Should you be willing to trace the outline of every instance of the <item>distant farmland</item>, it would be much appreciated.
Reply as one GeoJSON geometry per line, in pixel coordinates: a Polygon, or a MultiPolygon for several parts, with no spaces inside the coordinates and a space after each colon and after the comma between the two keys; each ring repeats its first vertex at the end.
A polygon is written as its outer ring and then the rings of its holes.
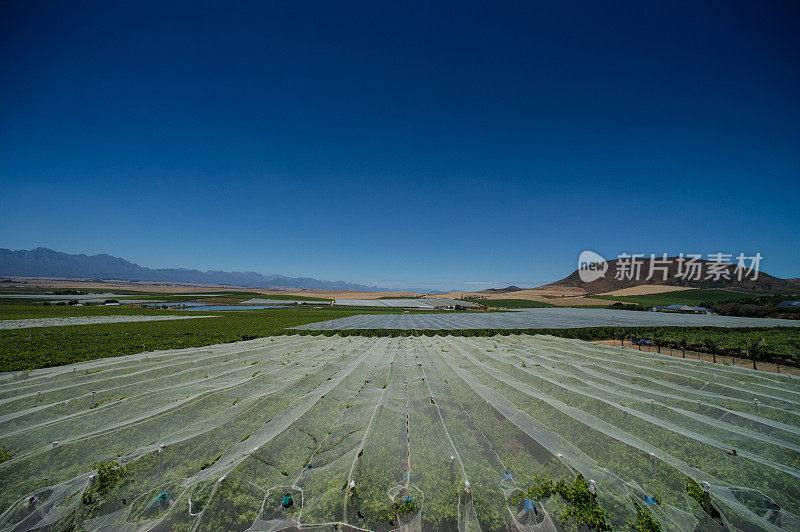
{"type": "Polygon", "coordinates": [[[696,306],[705,301],[725,301],[738,298],[747,297],[752,297],[753,293],[738,292],[729,290],[717,289],[691,289],[685,290],[644,295],[628,296],[594,295],[591,297],[601,299],[606,299],[610,301],[620,301],[638,304],[644,306],[664,306],[674,304],[683,304],[692,306],[696,306]]]}
{"type": "Polygon", "coordinates": [[[468,301],[488,307],[522,308],[542,308],[556,306],[549,303],[534,300],[514,299],[466,299],[468,301]]]}

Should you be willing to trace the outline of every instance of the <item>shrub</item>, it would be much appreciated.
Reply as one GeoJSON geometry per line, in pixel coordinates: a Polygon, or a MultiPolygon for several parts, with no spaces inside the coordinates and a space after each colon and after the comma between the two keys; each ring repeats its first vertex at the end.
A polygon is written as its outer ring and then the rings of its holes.
{"type": "Polygon", "coordinates": [[[13,452],[7,449],[5,445],[1,445],[3,446],[0,446],[0,463],[2,463],[9,460],[13,457],[13,452]]]}

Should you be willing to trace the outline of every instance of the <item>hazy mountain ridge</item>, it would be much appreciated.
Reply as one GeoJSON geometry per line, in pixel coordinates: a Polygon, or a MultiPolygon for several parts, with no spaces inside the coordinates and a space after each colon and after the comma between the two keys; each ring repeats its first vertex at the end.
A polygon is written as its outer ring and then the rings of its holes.
{"type": "Polygon", "coordinates": [[[181,268],[159,269],[146,268],[118,257],[103,254],[93,255],[61,253],[47,248],[40,247],[30,250],[22,250],[14,251],[0,247],[0,275],[9,276],[40,277],[89,278],[124,280],[226,285],[259,288],[295,288],[337,290],[380,291],[385,289],[341,281],[328,281],[305,277],[291,277],[279,275],[265,275],[250,271],[246,272],[203,271],[181,268]]]}

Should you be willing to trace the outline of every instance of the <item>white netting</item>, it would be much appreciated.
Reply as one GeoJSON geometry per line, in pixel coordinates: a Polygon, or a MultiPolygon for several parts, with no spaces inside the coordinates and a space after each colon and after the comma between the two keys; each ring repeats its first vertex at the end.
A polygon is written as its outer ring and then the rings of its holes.
{"type": "Polygon", "coordinates": [[[489,337],[426,337],[392,338],[284,336],[216,346],[114,358],[0,377],[0,443],[14,455],[0,466],[0,530],[490,530],[549,531],[580,528],[580,517],[599,509],[606,525],[619,530],[655,522],[663,530],[800,530],[800,381],[793,377],[551,337],[521,335],[489,337]]]}

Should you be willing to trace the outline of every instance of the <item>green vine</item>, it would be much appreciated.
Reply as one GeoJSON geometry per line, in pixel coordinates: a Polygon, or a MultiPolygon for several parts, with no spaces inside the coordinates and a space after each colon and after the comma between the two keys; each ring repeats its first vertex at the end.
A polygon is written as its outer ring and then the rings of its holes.
{"type": "Polygon", "coordinates": [[[635,522],[630,523],[631,528],[640,532],[661,532],[662,529],[660,524],[656,521],[648,511],[644,509],[632,498],[631,499],[636,511],[636,517],[635,522]]]}
{"type": "Polygon", "coordinates": [[[0,463],[2,463],[9,460],[13,457],[13,452],[7,449],[5,445],[1,445],[3,446],[0,446],[0,463]]]}
{"type": "Polygon", "coordinates": [[[711,500],[709,494],[704,491],[699,484],[689,477],[686,477],[685,489],[686,493],[696,501],[707,515],[717,522],[722,524],[722,518],[716,507],[710,504],[711,500]]]}
{"type": "Polygon", "coordinates": [[[416,504],[410,497],[406,497],[405,499],[393,501],[389,511],[385,514],[384,519],[388,521],[393,521],[396,517],[400,517],[416,510],[416,504]]]}
{"type": "Polygon", "coordinates": [[[705,493],[697,482],[690,478],[686,476],[685,489],[686,493],[696,501],[701,507],[705,507],[705,493]]]}
{"type": "Polygon", "coordinates": [[[82,497],[83,504],[91,504],[95,501],[94,496],[101,497],[106,495],[110,489],[117,485],[127,475],[127,465],[123,465],[116,457],[105,462],[93,462],[92,467],[97,470],[97,478],[93,485],[87,488],[82,497]]]}
{"type": "Polygon", "coordinates": [[[588,484],[582,475],[578,474],[575,480],[571,485],[563,480],[558,480],[555,484],[551,478],[537,475],[533,485],[528,488],[525,494],[521,491],[517,491],[513,496],[508,499],[508,503],[517,504],[525,496],[533,500],[540,500],[556,494],[570,504],[559,517],[559,521],[566,522],[573,518],[578,525],[584,525],[597,530],[610,530],[611,528],[608,523],[609,515],[591,497],[588,484]]]}

